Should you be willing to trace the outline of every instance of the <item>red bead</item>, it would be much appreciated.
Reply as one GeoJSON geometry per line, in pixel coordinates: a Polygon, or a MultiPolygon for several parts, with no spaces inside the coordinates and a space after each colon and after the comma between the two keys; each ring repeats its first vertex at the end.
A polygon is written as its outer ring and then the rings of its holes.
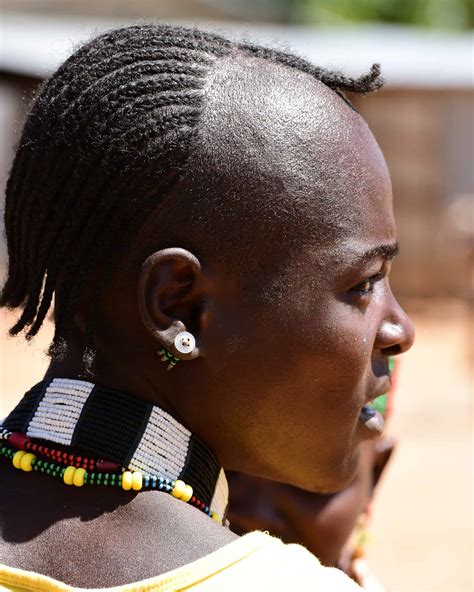
{"type": "Polygon", "coordinates": [[[76,456],[72,453],[67,452],[62,450],[52,449],[37,443],[31,441],[29,437],[24,434],[17,432],[13,432],[8,438],[8,442],[15,448],[32,450],[49,458],[56,462],[65,464],[67,463],[79,468],[83,468],[90,471],[96,470],[102,472],[117,473],[122,467],[116,462],[104,460],[96,460],[81,456],[76,456]]]}
{"type": "Polygon", "coordinates": [[[14,447],[20,449],[24,449],[26,445],[26,443],[30,441],[29,437],[21,433],[17,432],[12,432],[8,438],[8,443],[12,445],[14,447]]]}
{"type": "Polygon", "coordinates": [[[116,472],[120,469],[120,465],[119,464],[112,461],[108,461],[100,459],[96,461],[96,467],[98,471],[105,472],[116,472]]]}

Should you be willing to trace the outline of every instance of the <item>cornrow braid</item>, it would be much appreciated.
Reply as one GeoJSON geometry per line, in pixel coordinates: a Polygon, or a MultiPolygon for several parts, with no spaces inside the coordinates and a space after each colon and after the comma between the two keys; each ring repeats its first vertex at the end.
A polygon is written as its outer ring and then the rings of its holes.
{"type": "Polygon", "coordinates": [[[68,321],[80,298],[85,285],[99,269],[102,277],[95,287],[96,303],[114,270],[150,214],[185,172],[205,102],[208,76],[219,59],[235,54],[257,57],[302,71],[318,79],[346,99],[344,92],[368,93],[381,87],[380,68],[375,64],[368,74],[355,79],[314,65],[293,55],[255,45],[234,43],[220,36],[195,29],[148,23],[109,31],[81,47],[42,85],[27,117],[7,184],[5,220],[9,259],[8,275],[0,298],[0,307],[23,308],[20,318],[10,330],[12,336],[24,331],[29,339],[38,332],[49,310],[54,294],[60,292],[60,303],[56,303],[56,332],[50,352],[58,352],[68,332],[68,321]]]}
{"type": "Polygon", "coordinates": [[[365,94],[376,91],[383,85],[383,81],[380,77],[380,64],[373,64],[369,72],[358,78],[351,78],[346,76],[342,73],[315,66],[303,59],[288,53],[259,46],[250,44],[242,44],[238,46],[243,52],[253,56],[265,59],[269,59],[277,63],[297,69],[314,77],[333,90],[339,93],[346,92],[365,94]]]}

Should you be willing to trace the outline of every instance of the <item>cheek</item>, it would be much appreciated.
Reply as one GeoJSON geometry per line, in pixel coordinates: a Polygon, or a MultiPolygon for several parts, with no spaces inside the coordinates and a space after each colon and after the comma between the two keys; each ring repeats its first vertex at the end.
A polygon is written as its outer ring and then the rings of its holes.
{"type": "Polygon", "coordinates": [[[286,312],[278,309],[271,314],[254,314],[246,317],[246,322],[237,323],[223,340],[216,340],[217,348],[215,354],[220,357],[219,365],[223,373],[228,369],[233,381],[247,385],[252,384],[255,391],[259,393],[257,404],[264,404],[267,398],[269,405],[276,404],[282,409],[290,407],[290,416],[294,416],[310,407],[314,414],[319,413],[328,420],[338,419],[340,424],[353,421],[365,399],[365,384],[370,362],[373,341],[364,315],[345,304],[335,301],[331,303],[318,303],[315,308],[320,314],[309,314],[294,307],[286,312]]]}
{"type": "Polygon", "coordinates": [[[240,320],[234,315],[224,322],[214,324],[207,337],[205,369],[206,381],[213,385],[214,405],[209,411],[218,427],[219,446],[228,450],[228,467],[296,485],[309,490],[333,491],[346,483],[353,474],[356,445],[354,435],[362,402],[365,396],[364,373],[367,365],[366,350],[361,347],[362,325],[334,307],[332,314],[320,315],[296,314],[294,308],[283,316],[278,309],[269,314],[242,314],[240,320]],[[238,459],[232,451],[239,449],[238,459]]]}
{"type": "Polygon", "coordinates": [[[326,392],[331,392],[331,403],[339,401],[343,404],[359,403],[361,398],[365,400],[365,386],[370,366],[373,339],[364,315],[348,306],[341,303],[333,307],[332,313],[317,321],[313,330],[314,339],[311,349],[307,351],[300,350],[300,356],[304,361],[309,373],[312,369],[317,375],[320,386],[326,392]]]}

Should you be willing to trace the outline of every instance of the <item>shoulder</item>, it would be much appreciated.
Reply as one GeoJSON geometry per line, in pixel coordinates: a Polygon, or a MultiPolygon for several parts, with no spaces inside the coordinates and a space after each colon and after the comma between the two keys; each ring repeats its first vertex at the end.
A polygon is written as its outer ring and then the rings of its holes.
{"type": "Polygon", "coordinates": [[[0,522],[2,529],[0,540],[0,556],[5,563],[13,568],[28,569],[71,585],[86,588],[116,586],[153,577],[179,568],[210,554],[236,540],[237,536],[195,508],[165,493],[151,491],[129,496],[127,492],[111,490],[99,497],[96,490],[77,488],[67,491],[68,498],[56,482],[44,475],[44,487],[31,487],[25,480],[36,481],[33,476],[19,472],[12,474],[11,482],[15,485],[17,477],[19,487],[2,488],[0,479],[0,522]],[[25,512],[25,508],[40,507],[42,512],[25,512]],[[67,559],[67,561],[52,561],[50,557],[67,559]]]}
{"type": "MultiPolygon", "coordinates": [[[[300,545],[285,545],[280,541],[261,532],[255,532],[244,536],[201,558],[181,567],[147,580],[129,579],[130,584],[112,588],[117,591],[159,590],[163,592],[170,592],[178,590],[196,590],[196,592],[235,592],[243,590],[271,590],[275,592],[299,589],[324,592],[360,592],[360,588],[342,573],[335,569],[323,567],[315,557],[300,545]]],[[[0,566],[0,584],[7,584],[7,589],[16,589],[20,584],[23,590],[37,590],[40,583],[43,589],[64,590],[64,585],[59,581],[37,573],[0,566]],[[11,583],[15,588],[8,588],[11,583]]]]}

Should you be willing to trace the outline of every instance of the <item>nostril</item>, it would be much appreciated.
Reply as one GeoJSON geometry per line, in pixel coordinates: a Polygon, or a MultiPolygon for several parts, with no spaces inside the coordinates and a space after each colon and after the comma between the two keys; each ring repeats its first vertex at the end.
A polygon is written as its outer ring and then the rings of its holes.
{"type": "Polygon", "coordinates": [[[400,316],[396,319],[384,321],[381,325],[378,335],[377,343],[378,349],[388,356],[393,356],[403,354],[411,348],[414,340],[414,328],[412,323],[405,313],[401,310],[400,316]]]}
{"type": "Polygon", "coordinates": [[[392,356],[399,355],[404,352],[403,351],[400,345],[398,344],[392,346],[385,348],[384,347],[383,353],[387,356],[392,356]]]}

